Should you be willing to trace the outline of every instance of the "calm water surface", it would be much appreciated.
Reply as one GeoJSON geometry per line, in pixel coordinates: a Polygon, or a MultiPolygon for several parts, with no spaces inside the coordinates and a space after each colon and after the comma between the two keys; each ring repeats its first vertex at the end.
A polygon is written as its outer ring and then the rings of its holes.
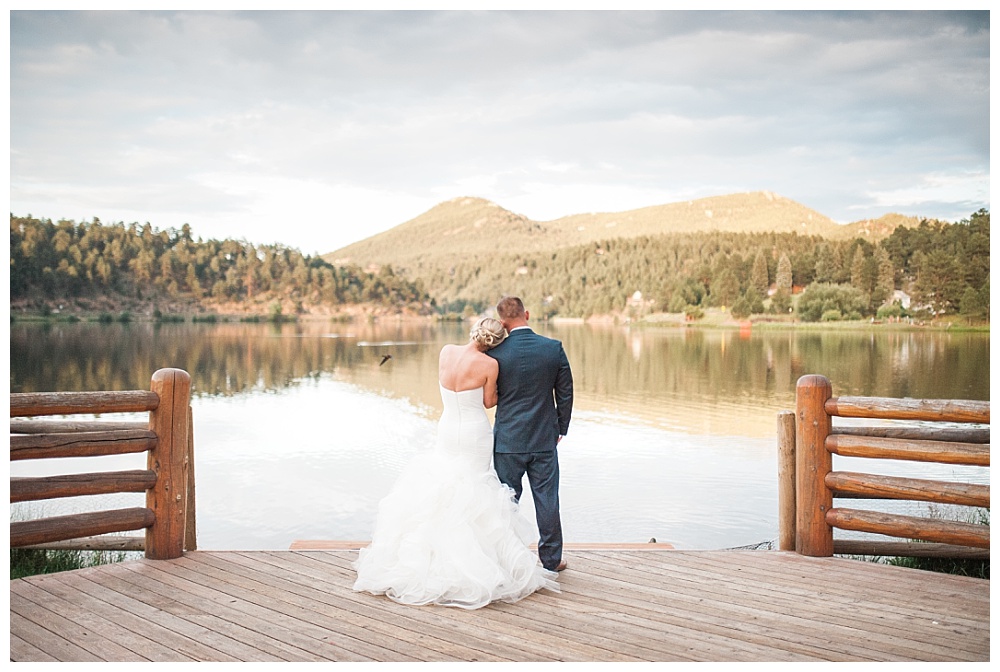
{"type": "MultiPolygon", "coordinates": [[[[235,323],[163,325],[11,325],[11,391],[148,389],[152,371],[172,365],[192,373],[199,547],[207,549],[285,549],[296,539],[368,539],[380,499],[415,452],[430,448],[441,409],[436,374],[440,346],[467,339],[464,324],[339,324],[319,322],[279,326],[235,323]],[[383,353],[394,357],[379,367],[383,353]]],[[[563,341],[573,369],[576,395],[571,431],[560,445],[562,511],[567,541],[644,542],[653,537],[681,548],[727,548],[761,543],[777,538],[776,413],[794,408],[794,383],[805,373],[821,373],[832,379],[834,394],[989,400],[989,334],[898,332],[703,331],[698,329],[541,324],[535,330],[563,341]]],[[[835,458],[835,468],[989,483],[989,470],[835,458]]],[[[11,475],[142,468],[144,456],[11,463],[11,475]]],[[[101,507],[141,505],[141,494],[31,503],[32,517],[101,507]]],[[[529,496],[521,507],[532,518],[529,496]]],[[[10,515],[23,515],[19,504],[10,515]]]]}

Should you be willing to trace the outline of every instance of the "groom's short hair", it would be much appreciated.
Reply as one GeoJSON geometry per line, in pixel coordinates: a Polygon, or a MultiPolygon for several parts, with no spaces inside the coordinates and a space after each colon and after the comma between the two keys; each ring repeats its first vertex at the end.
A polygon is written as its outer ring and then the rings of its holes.
{"type": "Polygon", "coordinates": [[[496,309],[497,313],[501,320],[508,320],[525,316],[525,309],[522,300],[515,296],[504,296],[497,304],[496,309]]]}

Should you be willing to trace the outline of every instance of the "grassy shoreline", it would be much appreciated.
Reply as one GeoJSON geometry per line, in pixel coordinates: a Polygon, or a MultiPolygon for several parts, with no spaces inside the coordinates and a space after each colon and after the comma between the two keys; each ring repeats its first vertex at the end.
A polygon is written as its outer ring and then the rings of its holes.
{"type": "MultiPolygon", "coordinates": [[[[913,332],[929,331],[990,333],[990,323],[969,324],[958,318],[941,318],[931,321],[903,321],[895,322],[864,320],[848,320],[820,322],[806,322],[792,317],[757,315],[741,320],[732,317],[728,312],[710,309],[699,320],[687,320],[684,314],[658,313],[636,318],[619,315],[593,316],[589,318],[567,317],[553,317],[546,320],[553,324],[585,324],[599,326],[622,326],[646,328],[677,328],[707,330],[794,330],[830,332],[834,331],[913,332]]],[[[10,323],[62,324],[77,323],[150,323],[155,324],[178,323],[262,323],[396,321],[430,322],[455,321],[455,316],[390,314],[339,314],[263,315],[252,313],[174,313],[156,317],[143,314],[96,312],[64,313],[17,312],[10,313],[10,323]]]]}

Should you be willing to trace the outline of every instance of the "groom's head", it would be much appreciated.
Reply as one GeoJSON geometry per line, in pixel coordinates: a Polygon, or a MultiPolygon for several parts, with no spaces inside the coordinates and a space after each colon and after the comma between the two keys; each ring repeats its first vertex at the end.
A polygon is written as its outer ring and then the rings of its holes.
{"type": "Polygon", "coordinates": [[[527,325],[527,321],[529,317],[528,311],[525,310],[523,303],[520,298],[513,296],[505,296],[497,303],[496,310],[499,318],[508,332],[517,327],[527,325]]]}

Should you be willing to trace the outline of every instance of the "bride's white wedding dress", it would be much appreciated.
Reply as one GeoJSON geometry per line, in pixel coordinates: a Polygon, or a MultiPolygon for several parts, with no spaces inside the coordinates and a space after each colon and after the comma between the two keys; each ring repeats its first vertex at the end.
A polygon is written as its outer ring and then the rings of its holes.
{"type": "Polygon", "coordinates": [[[534,535],[532,524],[518,513],[512,489],[501,483],[491,466],[493,433],[483,406],[483,388],[456,392],[440,386],[445,409],[439,422],[435,449],[418,454],[405,469],[387,496],[381,501],[371,544],[362,550],[355,564],[358,577],[353,590],[382,594],[398,602],[413,605],[434,604],[474,609],[496,601],[514,602],[542,588],[559,591],[556,572],[545,570],[529,547],[534,535]]]}

